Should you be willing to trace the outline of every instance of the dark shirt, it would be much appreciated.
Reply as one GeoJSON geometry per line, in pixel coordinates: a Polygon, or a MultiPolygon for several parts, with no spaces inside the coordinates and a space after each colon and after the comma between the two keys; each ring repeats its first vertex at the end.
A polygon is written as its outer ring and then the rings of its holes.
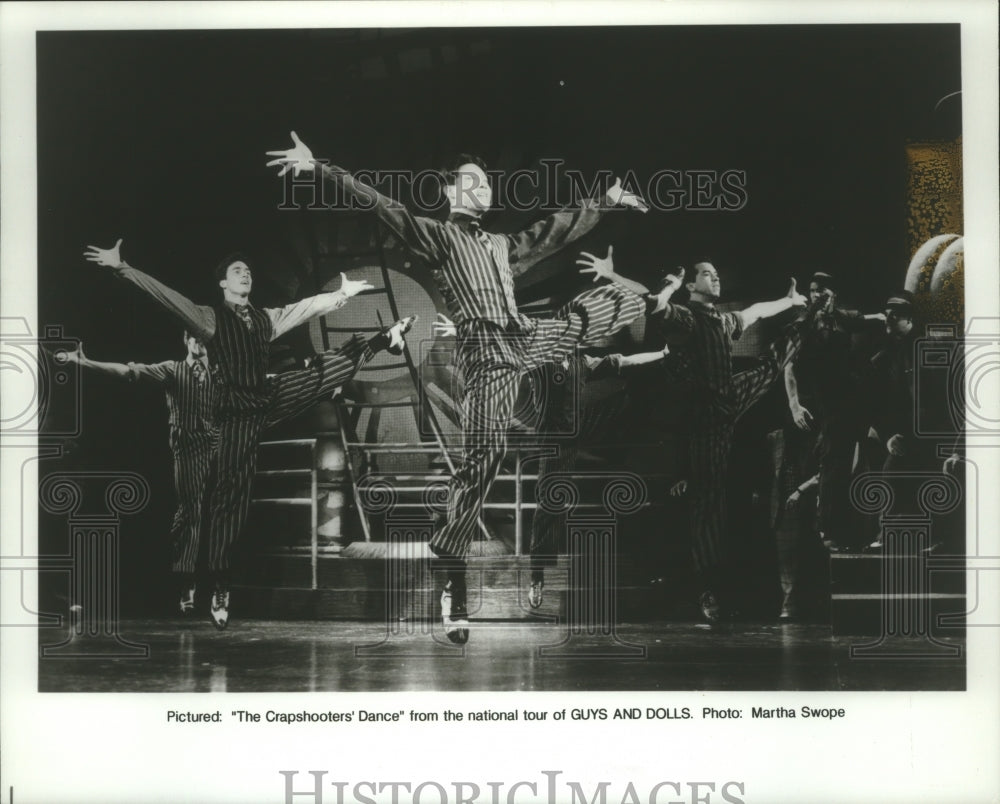
{"type": "Polygon", "coordinates": [[[464,323],[471,321],[487,321],[506,329],[530,331],[528,319],[518,312],[514,296],[514,279],[542,259],[587,233],[599,222],[602,212],[596,201],[585,201],[578,207],[557,212],[519,233],[508,235],[488,233],[480,228],[477,220],[455,214],[447,223],[413,215],[401,204],[356,179],[340,167],[322,166],[323,177],[349,200],[364,208],[372,208],[379,219],[415,256],[427,263],[461,338],[467,332],[464,323]]]}
{"type": "Polygon", "coordinates": [[[794,361],[794,372],[800,400],[823,404],[851,398],[857,395],[862,374],[856,362],[857,357],[852,347],[852,334],[862,331],[865,325],[865,319],[861,313],[834,308],[831,312],[818,312],[811,326],[803,332],[802,347],[794,361]]]}
{"type": "Polygon", "coordinates": [[[874,425],[881,439],[885,441],[897,434],[911,436],[914,432],[914,385],[913,338],[891,341],[871,359],[873,370],[873,399],[874,425]]]}
{"type": "Polygon", "coordinates": [[[214,421],[214,396],[215,384],[212,380],[207,361],[201,361],[202,368],[200,381],[191,358],[180,361],[169,361],[153,364],[129,363],[129,380],[153,383],[164,387],[169,414],[169,422],[172,429],[188,431],[211,431],[214,421]]]}
{"type": "Polygon", "coordinates": [[[735,413],[732,379],[732,343],[742,335],[745,321],[739,312],[719,312],[716,307],[691,300],[685,305],[668,303],[659,320],[660,326],[671,350],[671,356],[665,364],[669,370],[690,388],[696,408],[704,408],[706,412],[728,415],[735,413]]]}

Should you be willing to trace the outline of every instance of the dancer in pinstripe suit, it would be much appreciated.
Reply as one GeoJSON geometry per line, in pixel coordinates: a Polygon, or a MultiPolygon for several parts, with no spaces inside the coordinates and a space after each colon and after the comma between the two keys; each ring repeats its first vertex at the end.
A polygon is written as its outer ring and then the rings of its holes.
{"type": "Polygon", "coordinates": [[[65,359],[88,369],[132,382],[138,381],[155,384],[164,389],[169,413],[169,441],[174,461],[174,477],[177,507],[171,528],[173,555],[172,567],[180,593],[180,613],[187,614],[193,610],[195,602],[195,573],[200,541],[203,502],[208,491],[211,465],[217,439],[214,421],[213,387],[205,347],[197,337],[185,331],[184,340],[188,353],[184,360],[173,360],[152,364],[99,362],[85,357],[82,346],[75,352],[65,354],[65,359]]]}
{"type": "Polygon", "coordinates": [[[271,342],[293,327],[342,307],[350,298],[371,287],[367,281],[352,281],[343,276],[340,290],[316,295],[280,308],[257,309],[248,301],[252,286],[252,271],[239,253],[220,261],[215,273],[224,298],[215,308],[198,305],[120,259],[120,239],[112,249],[89,248],[86,259],[115,269],[117,276],[136,285],[209,344],[209,354],[216,391],[216,420],[219,436],[215,462],[217,480],[210,502],[209,568],[216,577],[211,609],[214,624],[222,630],[228,625],[229,579],[232,552],[248,513],[259,435],[264,428],[300,412],[339,388],[381,349],[402,353],[404,335],[415,319],[404,319],[367,340],[357,334],[339,349],[321,353],[307,369],[285,373],[269,379],[266,374],[271,342]]]}
{"type": "Polygon", "coordinates": [[[695,263],[686,285],[691,297],[686,306],[669,302],[673,289],[663,294],[656,313],[673,352],[680,357],[680,374],[690,382],[694,397],[694,421],[687,445],[689,470],[685,485],[688,492],[693,559],[704,588],[699,601],[703,615],[711,622],[721,617],[720,595],[725,585],[726,484],[730,451],[736,420],[760,398],[781,374],[783,366],[798,352],[800,341],[795,330],[782,350],[772,346],[772,352],[758,367],[736,374],[732,373],[732,343],[757,320],[774,316],[794,307],[804,307],[807,299],[796,291],[793,279],[787,296],[776,300],[755,304],[742,311],[722,313],[714,307],[722,289],[718,274],[711,262],[695,263]]]}
{"type": "Polygon", "coordinates": [[[293,149],[268,152],[274,158],[267,166],[281,166],[280,175],[321,170],[322,176],[348,202],[373,211],[412,253],[428,265],[457,328],[457,362],[466,382],[463,409],[464,454],[451,482],[446,524],[431,538],[430,548],[447,565],[450,579],[442,596],[442,612],[447,638],[459,644],[468,641],[465,560],[477,526],[480,507],[497,474],[506,448],[507,431],[520,377],[524,371],[571,356],[578,345],[596,344],[646,312],[646,300],[622,287],[601,286],[576,297],[550,320],[530,319],[518,311],[514,296],[514,279],[544,258],[592,230],[608,207],[619,206],[646,209],[640,198],[623,190],[618,181],[608,192],[604,204],[592,200],[549,216],[526,230],[512,235],[490,234],[483,229],[479,220],[492,204],[492,193],[482,161],[462,154],[445,174],[445,190],[452,213],[447,223],[412,215],[399,203],[357,180],[343,169],[317,163],[308,147],[292,132],[293,149]]]}
{"type": "MultiPolygon", "coordinates": [[[[712,622],[720,618],[719,594],[724,581],[725,489],[732,438],[736,421],[753,404],[761,398],[802,345],[799,333],[806,319],[795,325],[783,346],[773,345],[769,356],[756,368],[732,374],[732,343],[754,322],[806,305],[806,298],[796,291],[794,278],[787,296],[773,301],[755,304],[743,311],[722,313],[714,307],[722,289],[718,274],[711,262],[696,262],[685,284],[691,298],[685,306],[670,302],[682,283],[684,270],[667,274],[657,295],[651,316],[664,333],[673,356],[670,368],[673,376],[691,391],[694,417],[687,442],[688,476],[671,489],[672,494],[688,493],[693,559],[704,588],[699,601],[704,616],[712,622]]],[[[609,258],[596,263],[597,274],[616,282],[635,283],[616,274],[609,258]]]]}

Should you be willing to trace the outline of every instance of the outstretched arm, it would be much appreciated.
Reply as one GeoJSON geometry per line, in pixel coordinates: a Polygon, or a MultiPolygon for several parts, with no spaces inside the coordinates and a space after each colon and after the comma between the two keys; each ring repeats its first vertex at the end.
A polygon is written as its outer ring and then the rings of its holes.
{"type": "Polygon", "coordinates": [[[121,239],[110,249],[104,249],[94,246],[88,246],[83,256],[88,260],[102,266],[112,268],[118,278],[131,282],[167,311],[177,317],[192,334],[198,335],[201,340],[206,343],[214,336],[216,323],[214,311],[209,307],[195,304],[184,296],[150,276],[132,267],[120,257],[121,239]]]}
{"type": "Polygon", "coordinates": [[[688,307],[670,302],[671,298],[682,285],[684,273],[683,268],[678,268],[675,273],[667,274],[666,280],[661,290],[656,295],[651,297],[656,303],[650,314],[654,319],[659,321],[660,329],[666,336],[676,338],[685,339],[693,333],[695,324],[693,315],[688,307]]]}
{"type": "Polygon", "coordinates": [[[56,354],[57,361],[76,364],[84,368],[109,376],[128,381],[133,381],[141,379],[159,384],[166,384],[175,374],[176,361],[167,361],[157,364],[119,363],[94,361],[84,355],[82,342],[74,352],[60,352],[56,354]]]}
{"type": "Polygon", "coordinates": [[[805,297],[796,291],[796,280],[792,278],[789,290],[785,297],[773,301],[757,303],[739,313],[743,320],[744,328],[747,328],[760,319],[772,317],[794,307],[805,307],[807,303],[805,297]]]}
{"type": "Polygon", "coordinates": [[[629,355],[611,354],[601,358],[596,358],[584,355],[589,373],[589,379],[597,380],[612,376],[619,376],[633,368],[650,364],[663,360],[669,352],[669,348],[665,346],[662,350],[654,352],[646,352],[629,355]]]}
{"type": "Polygon", "coordinates": [[[354,210],[372,210],[383,224],[417,257],[431,264],[441,262],[445,255],[444,248],[435,232],[442,224],[433,220],[416,216],[409,212],[402,203],[380,193],[375,189],[359,180],[342,168],[322,163],[314,158],[308,146],[292,131],[293,148],[285,150],[268,151],[266,155],[276,157],[266,163],[268,167],[281,166],[278,176],[283,176],[291,170],[296,178],[303,172],[312,174],[319,168],[323,181],[333,184],[354,210]]]}
{"type": "Polygon", "coordinates": [[[600,258],[587,252],[582,252],[576,262],[577,265],[584,266],[580,270],[580,274],[593,273],[592,281],[596,282],[603,277],[641,296],[649,295],[649,289],[640,283],[618,274],[614,271],[613,254],[613,246],[609,246],[606,258],[600,258]]]}
{"type": "Polygon", "coordinates": [[[618,206],[638,209],[645,212],[647,207],[640,197],[622,188],[620,180],[616,179],[615,183],[608,191],[602,201],[590,199],[584,200],[579,206],[562,210],[551,215],[519,233],[508,235],[509,245],[509,259],[514,276],[520,275],[549,255],[578,239],[594,228],[606,210],[618,206]]]}
{"type": "Polygon", "coordinates": [[[853,333],[862,333],[869,330],[872,322],[885,323],[886,317],[884,313],[879,313],[863,314],[854,310],[847,310],[836,308],[838,323],[846,332],[853,333]]]}
{"type": "Polygon", "coordinates": [[[264,312],[268,315],[272,323],[272,341],[291,329],[315,317],[325,315],[343,307],[350,298],[366,290],[370,290],[374,287],[366,280],[351,281],[341,272],[341,288],[336,291],[324,293],[303,299],[281,308],[266,308],[264,312]]]}

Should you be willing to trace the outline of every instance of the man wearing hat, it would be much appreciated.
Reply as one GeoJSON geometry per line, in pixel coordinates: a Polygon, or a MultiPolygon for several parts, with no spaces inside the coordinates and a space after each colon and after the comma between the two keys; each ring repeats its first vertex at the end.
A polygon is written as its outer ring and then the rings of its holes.
{"type": "Polygon", "coordinates": [[[865,410],[859,402],[863,388],[862,378],[866,371],[852,346],[852,336],[865,330],[867,322],[886,318],[881,314],[864,315],[838,307],[836,303],[838,286],[833,276],[823,271],[816,271],[811,278],[809,292],[811,305],[817,309],[811,321],[802,331],[802,347],[795,359],[785,367],[785,386],[791,415],[795,428],[817,432],[816,449],[819,465],[818,527],[829,550],[840,550],[851,540],[849,486],[856,444],[863,438],[866,425],[865,410]]]}
{"type": "Polygon", "coordinates": [[[876,388],[875,427],[888,453],[883,469],[887,471],[928,468],[936,462],[932,449],[928,449],[928,441],[914,438],[914,332],[912,294],[906,290],[892,294],[886,301],[885,309],[887,344],[871,360],[875,373],[876,388]]]}
{"type": "MultiPolygon", "coordinates": [[[[939,439],[917,437],[916,415],[926,416],[947,402],[933,392],[940,389],[932,383],[918,395],[915,389],[915,331],[912,293],[901,290],[887,298],[885,308],[887,344],[872,358],[874,381],[873,423],[888,453],[882,468],[885,473],[942,471],[956,476],[964,484],[964,470],[960,455],[964,436],[959,432],[951,447],[951,455],[942,462],[937,450],[942,445],[939,439]]],[[[933,529],[935,537],[928,553],[945,546],[961,549],[964,537],[963,508],[936,521],[933,529]]],[[[874,551],[882,548],[881,537],[868,547],[874,551]]]]}
{"type": "Polygon", "coordinates": [[[289,330],[313,318],[338,310],[357,294],[372,287],[367,281],[351,281],[342,274],[340,290],[319,294],[279,308],[256,308],[249,302],[253,273],[241,254],[230,255],[217,265],[215,275],[224,297],[214,308],[197,304],[133,267],[120,258],[121,238],[110,250],[91,246],[84,256],[90,261],[113,268],[119,278],[130,281],[179,319],[208,346],[212,376],[216,384],[215,411],[219,435],[215,461],[217,480],[210,502],[209,568],[216,578],[211,607],[213,623],[221,630],[228,626],[229,576],[232,550],[248,513],[259,436],[264,428],[301,412],[350,380],[361,366],[383,349],[402,354],[404,336],[415,319],[405,318],[368,339],[356,334],[342,347],[319,354],[307,369],[266,377],[271,342],[289,330]]]}

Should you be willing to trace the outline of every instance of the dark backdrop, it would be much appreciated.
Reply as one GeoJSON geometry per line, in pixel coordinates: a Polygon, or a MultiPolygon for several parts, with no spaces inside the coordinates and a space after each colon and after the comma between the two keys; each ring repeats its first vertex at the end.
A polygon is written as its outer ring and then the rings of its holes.
{"type": "MultiPolygon", "coordinates": [[[[351,168],[419,169],[439,165],[452,151],[474,151],[505,170],[535,165],[540,158],[560,157],[583,172],[633,169],[641,180],[661,168],[746,170],[748,203],[738,213],[662,212],[617,215],[602,224],[594,248],[614,241],[620,271],[647,280],[661,268],[709,254],[722,273],[726,296],[747,301],[783,294],[789,274],[804,280],[816,266],[840,274],[851,303],[871,311],[902,281],[907,263],[904,146],[906,140],[957,136],[957,119],[933,112],[937,99],[961,87],[959,26],[886,26],[455,29],[382,31],[48,32],[37,35],[39,320],[82,338],[94,358],[153,361],[183,354],[178,328],[144,299],[80,258],[86,244],[109,245],[122,235],[127,259],[202,302],[216,298],[209,271],[221,255],[240,247],[270,265],[274,276],[297,272],[278,204],[282,184],[265,165],[264,150],[289,147],[288,132],[294,128],[317,154],[351,168]]],[[[133,561],[159,561],[172,498],[163,401],[159,392],[120,388],[90,376],[83,389],[83,433],[67,463],[143,472],[152,481],[154,500],[126,532],[145,534],[128,548],[133,561]]],[[[260,304],[312,289],[271,280],[259,270],[254,296],[260,304]]],[[[570,254],[540,273],[567,272],[534,288],[528,296],[546,293],[572,273],[570,254]]],[[[531,216],[500,212],[492,223],[498,230],[516,228],[531,216]]]]}

